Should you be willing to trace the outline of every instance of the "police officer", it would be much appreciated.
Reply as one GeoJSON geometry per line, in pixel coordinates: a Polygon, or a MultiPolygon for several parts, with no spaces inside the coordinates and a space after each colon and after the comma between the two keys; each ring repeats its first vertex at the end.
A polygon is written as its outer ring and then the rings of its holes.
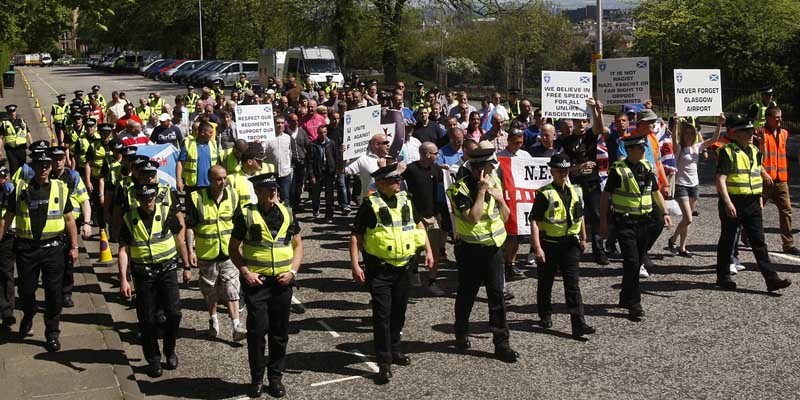
{"type": "Polygon", "coordinates": [[[246,79],[246,74],[244,73],[240,73],[239,75],[239,79],[237,80],[235,84],[235,88],[236,90],[244,92],[244,91],[252,89],[251,85],[249,80],[246,79]]]}
{"type": "Polygon", "coordinates": [[[101,89],[99,85],[93,85],[91,88],[92,92],[87,95],[84,99],[84,104],[89,104],[92,96],[98,101],[98,105],[103,109],[107,108],[106,107],[106,101],[100,90],[101,89]]]}
{"type": "Polygon", "coordinates": [[[185,96],[185,105],[190,115],[193,115],[196,111],[197,102],[201,96],[194,92],[194,86],[190,84],[187,87],[187,93],[185,96]]]}
{"type": "MultiPolygon", "coordinates": [[[[129,262],[136,291],[136,305],[139,330],[144,356],[148,363],[147,374],[151,377],[158,377],[162,375],[161,357],[162,353],[159,349],[157,334],[159,328],[163,329],[163,353],[166,357],[165,369],[175,369],[179,365],[175,348],[181,316],[181,311],[177,271],[179,264],[188,265],[183,225],[176,217],[176,208],[156,201],[159,191],[157,185],[135,185],[134,192],[138,204],[124,214],[119,241],[118,263],[121,295],[129,299],[132,294],[132,288],[127,278],[127,273],[129,262]],[[167,322],[159,325],[157,314],[158,309],[163,309],[167,322]]],[[[183,278],[186,283],[191,277],[190,271],[184,270],[183,278]]]]}
{"type": "Polygon", "coordinates": [[[760,101],[753,103],[748,110],[748,116],[752,122],[755,129],[762,129],[766,122],[766,109],[772,107],[777,107],[777,103],[773,99],[774,91],[772,87],[764,87],[759,90],[761,97],[760,101]]]}
{"type": "Polygon", "coordinates": [[[469,317],[480,286],[485,285],[488,299],[490,327],[492,331],[496,357],[502,361],[512,363],[517,361],[519,354],[509,346],[509,330],[506,318],[506,308],[503,298],[504,272],[502,247],[506,238],[504,223],[511,212],[503,199],[501,182],[491,173],[497,164],[494,148],[472,150],[469,154],[469,174],[462,177],[448,189],[448,195],[453,206],[456,222],[455,231],[457,238],[455,246],[456,259],[459,269],[458,279],[459,283],[455,305],[455,322],[456,348],[467,349],[472,347],[468,337],[469,329],[469,317]]]}
{"type": "Polygon", "coordinates": [[[158,115],[162,114],[165,103],[164,99],[161,97],[160,92],[153,92],[150,96],[150,100],[149,105],[150,109],[153,114],[158,115]]]}
{"type": "MultiPolygon", "coordinates": [[[[216,101],[218,96],[224,96],[224,91],[221,87],[223,83],[224,82],[220,79],[215,79],[212,83],[211,93],[211,97],[213,97],[214,101],[216,101]]],[[[199,112],[202,110],[196,110],[199,112]]]]}
{"type": "Polygon", "coordinates": [[[648,138],[644,136],[632,136],[622,139],[628,155],[626,159],[618,161],[612,164],[604,191],[601,196],[601,205],[600,232],[605,239],[608,235],[608,214],[610,197],[613,214],[613,224],[616,236],[620,246],[623,259],[623,270],[622,287],[619,297],[619,305],[629,310],[629,319],[639,322],[645,313],[641,305],[641,296],[639,284],[639,271],[648,248],[650,237],[649,233],[655,223],[654,216],[663,220],[665,225],[670,226],[672,221],[666,211],[663,197],[659,191],[657,179],[650,164],[643,157],[648,138]],[[654,215],[654,210],[660,210],[661,215],[654,215]]]}
{"type": "MultiPolygon", "coordinates": [[[[53,166],[51,174],[51,179],[56,180],[60,180],[67,185],[70,202],[72,206],[71,212],[77,224],[81,220],[79,232],[85,241],[92,235],[90,223],[91,211],[89,200],[89,195],[77,171],[66,167],[66,147],[51,147],[50,152],[53,159],[53,166]]],[[[63,284],[63,307],[70,308],[74,306],[72,298],[72,294],[74,283],[74,265],[69,252],[70,249],[65,249],[65,266],[63,284]]],[[[62,239],[66,244],[67,238],[65,235],[62,239]]]]}
{"type": "Polygon", "coordinates": [[[586,230],[583,220],[584,209],[582,189],[567,182],[571,164],[568,156],[561,154],[552,155],[549,165],[553,179],[552,183],[538,190],[531,212],[531,245],[538,263],[537,304],[541,327],[548,329],[552,327],[552,319],[551,292],[556,270],[560,270],[563,280],[567,308],[570,313],[573,339],[581,339],[583,335],[595,333],[595,329],[585,323],[579,281],[579,259],[586,246],[586,230]]]}
{"type": "Polygon", "coordinates": [[[790,279],[781,279],[775,271],[771,263],[764,237],[762,212],[763,206],[761,169],[763,156],[752,142],[755,127],[749,119],[736,115],[727,118],[727,137],[732,141],[720,149],[717,170],[716,181],[719,194],[719,211],[721,230],[717,248],[717,285],[725,289],[734,290],[737,286],[730,276],[730,257],[736,244],[736,233],[739,225],[748,236],[752,250],[757,262],[757,266],[765,280],[768,291],[772,292],[792,285],[790,279]]]}
{"type": "Polygon", "coordinates": [[[2,122],[2,128],[3,132],[2,140],[8,161],[10,173],[13,175],[20,166],[26,162],[26,150],[28,145],[31,141],[31,135],[28,127],[25,121],[17,115],[17,105],[11,104],[5,107],[8,114],[8,119],[2,122]]]}
{"type": "Polygon", "coordinates": [[[51,127],[59,143],[59,144],[63,143],[67,117],[70,111],[70,106],[65,102],[66,94],[60,94],[56,96],[57,98],[57,103],[52,105],[51,110],[51,127]]]}
{"type": "Polygon", "coordinates": [[[232,261],[239,269],[244,285],[244,295],[247,308],[247,342],[251,381],[247,391],[250,397],[259,397],[263,390],[263,379],[266,366],[269,385],[266,391],[274,397],[283,397],[285,393],[282,377],[285,365],[292,287],[302,261],[303,249],[299,226],[292,216],[292,212],[280,202],[276,174],[270,173],[255,176],[250,179],[255,189],[257,203],[242,208],[235,216],[229,247],[229,253],[232,261]],[[265,354],[265,335],[268,335],[269,363],[265,354]]]}
{"type": "Polygon", "coordinates": [[[372,297],[374,346],[379,369],[378,383],[387,383],[392,376],[391,364],[410,365],[410,358],[402,352],[400,346],[401,334],[404,324],[412,270],[415,266],[417,252],[424,246],[426,253],[425,264],[429,269],[433,267],[433,254],[419,213],[415,212],[409,195],[401,189],[402,176],[397,164],[391,164],[377,170],[371,174],[377,184],[377,191],[369,195],[362,203],[358,211],[350,239],[350,255],[353,278],[360,284],[366,283],[372,297]],[[359,251],[364,256],[365,270],[359,265],[359,251]]]}
{"type": "Polygon", "coordinates": [[[84,91],[82,90],[76,90],[72,93],[74,94],[74,98],[72,99],[72,103],[75,104],[82,105],[84,102],[83,98],[84,96],[84,91]]]}
{"type": "Polygon", "coordinates": [[[508,93],[508,100],[506,109],[509,115],[509,120],[513,121],[518,116],[521,114],[521,102],[518,97],[520,92],[518,89],[510,89],[508,93]]]}
{"type": "Polygon", "coordinates": [[[421,108],[425,106],[425,99],[426,93],[424,87],[424,81],[416,81],[415,84],[416,90],[411,93],[411,107],[414,111],[418,111],[421,108]]]}
{"type": "Polygon", "coordinates": [[[326,82],[323,88],[326,94],[326,96],[330,96],[331,92],[332,91],[338,88],[338,84],[334,81],[333,80],[334,75],[326,75],[326,82]]]}
{"type": "MultiPolygon", "coordinates": [[[[13,313],[15,305],[14,257],[13,246],[13,237],[14,233],[12,229],[7,229],[5,234],[0,241],[0,317],[2,317],[2,327],[9,328],[16,323],[16,319],[13,313]]],[[[10,180],[9,171],[5,165],[5,160],[0,160],[0,194],[0,213],[4,213],[15,192],[13,182],[10,180]]]]}
{"type": "Polygon", "coordinates": [[[87,185],[92,201],[92,208],[95,212],[94,218],[97,222],[101,230],[105,230],[107,221],[106,217],[112,214],[106,210],[105,191],[105,180],[102,185],[100,184],[101,178],[112,154],[111,142],[113,138],[113,126],[110,124],[101,124],[99,129],[100,133],[99,137],[95,135],[91,135],[88,139],[83,142],[86,148],[83,158],[84,162],[83,177],[87,185]]]}
{"type": "Polygon", "coordinates": [[[44,314],[46,349],[51,352],[59,350],[61,346],[59,340],[60,331],[59,323],[63,302],[64,246],[70,246],[69,255],[73,263],[77,260],[78,254],[77,231],[66,184],[59,180],[51,180],[52,158],[49,151],[32,153],[32,161],[35,177],[29,182],[23,179],[17,182],[15,194],[9,204],[0,226],[0,238],[15,223],[14,249],[20,281],[19,292],[24,315],[19,327],[19,332],[24,335],[28,335],[32,328],[33,319],[37,310],[35,295],[40,274],[45,292],[45,310],[44,314]],[[69,242],[64,244],[62,237],[66,232],[69,242]]]}

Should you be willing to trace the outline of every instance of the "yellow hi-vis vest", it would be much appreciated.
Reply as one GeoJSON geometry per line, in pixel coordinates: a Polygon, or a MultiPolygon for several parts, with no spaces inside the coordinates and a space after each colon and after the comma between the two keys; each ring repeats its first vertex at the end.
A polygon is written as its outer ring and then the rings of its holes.
{"type": "Polygon", "coordinates": [[[229,186],[225,186],[223,198],[219,205],[210,197],[208,187],[191,193],[191,200],[197,211],[199,218],[194,228],[195,248],[198,258],[202,260],[215,260],[220,254],[220,249],[224,256],[228,257],[228,248],[233,226],[233,215],[238,206],[238,200],[234,190],[229,186]]]}
{"type": "Polygon", "coordinates": [[[561,238],[580,234],[582,223],[582,212],[578,212],[579,208],[583,207],[582,191],[580,187],[576,187],[567,183],[565,189],[569,191],[571,199],[570,204],[566,207],[561,197],[555,188],[552,183],[538,190],[548,201],[548,208],[542,221],[538,221],[539,230],[544,232],[543,240],[547,240],[547,238],[561,238]],[[568,225],[568,220],[572,222],[568,225]]]}
{"type": "Polygon", "coordinates": [[[63,106],[58,104],[53,104],[51,112],[53,123],[59,123],[63,124],[66,119],[67,113],[69,110],[69,105],[65,104],[63,106]]]}
{"type": "MultiPolygon", "coordinates": [[[[620,177],[620,186],[613,191],[612,196],[613,211],[618,214],[637,215],[637,216],[649,214],[653,210],[651,179],[644,188],[640,188],[633,173],[623,159],[614,163],[611,168],[615,170],[620,177]]],[[[648,172],[652,170],[650,164],[645,160],[641,160],[648,172]]]]}
{"type": "Polygon", "coordinates": [[[226,179],[229,187],[233,189],[237,196],[240,207],[244,208],[246,206],[254,202],[254,193],[251,182],[248,181],[250,177],[240,170],[239,172],[229,175],[226,179]]]}
{"type": "MultiPolygon", "coordinates": [[[[41,233],[40,240],[47,240],[59,237],[64,231],[66,226],[64,218],[65,211],[65,206],[68,199],[68,186],[62,181],[57,179],[49,180],[50,184],[50,190],[46,222],[41,233]]],[[[26,180],[22,179],[17,182],[16,196],[17,204],[17,210],[15,215],[16,233],[16,237],[25,239],[34,240],[28,202],[29,200],[28,189],[30,185],[26,180]]],[[[68,212],[73,210],[66,210],[68,212]]]]}
{"type": "Polygon", "coordinates": [[[283,273],[290,271],[294,254],[291,242],[291,236],[288,231],[292,220],[291,212],[281,204],[276,205],[283,216],[283,222],[279,230],[273,235],[262,216],[257,204],[251,204],[242,209],[247,229],[247,234],[242,246],[242,255],[245,262],[251,272],[267,276],[277,276],[283,273]]]}
{"type": "Polygon", "coordinates": [[[28,131],[25,122],[21,120],[21,124],[19,128],[15,127],[11,121],[7,120],[2,122],[3,130],[3,138],[4,144],[12,147],[27,146],[27,135],[28,131]]]}
{"type": "MultiPolygon", "coordinates": [[[[172,205],[172,188],[169,184],[162,180],[160,180],[157,185],[156,203],[164,206],[171,207],[172,205]]],[[[121,184],[124,190],[126,190],[128,205],[131,209],[137,207],[138,203],[136,199],[134,187],[135,186],[131,176],[126,176],[129,180],[125,181],[124,178],[121,184]]]]}
{"type": "MultiPolygon", "coordinates": [[[[455,211],[456,223],[455,229],[458,239],[467,243],[480,245],[501,247],[505,241],[507,236],[503,220],[502,220],[496,200],[487,193],[489,200],[484,202],[480,221],[476,224],[467,221],[464,216],[460,211],[455,211]]],[[[465,180],[470,177],[464,177],[451,186],[447,191],[452,204],[457,193],[463,194],[470,197],[470,191],[465,180]]],[[[501,187],[501,183],[497,177],[493,177],[494,182],[494,186],[501,187]]]]}
{"type": "MultiPolygon", "coordinates": [[[[183,163],[182,177],[186,186],[195,186],[197,183],[197,178],[198,142],[195,140],[188,139],[184,141],[187,155],[186,159],[183,163]]],[[[217,149],[215,145],[211,140],[206,144],[209,148],[209,153],[211,158],[210,163],[211,166],[217,164],[218,160],[217,153],[217,149]]],[[[207,173],[207,171],[203,171],[202,173],[207,173]]]]}
{"type": "Polygon", "coordinates": [[[193,93],[185,95],[185,105],[190,114],[196,112],[196,108],[197,102],[198,101],[200,97],[197,93],[193,93]]]}
{"type": "Polygon", "coordinates": [[[743,150],[737,143],[731,142],[722,148],[722,151],[727,154],[731,161],[731,169],[729,173],[726,177],[726,184],[729,195],[758,195],[762,194],[761,163],[756,162],[759,149],[753,145],[748,146],[747,150],[743,150]],[[750,153],[748,157],[747,151],[750,153]]]}
{"type": "Polygon", "coordinates": [[[405,192],[401,191],[394,195],[397,201],[395,207],[389,207],[378,192],[372,193],[369,197],[372,210],[375,214],[377,223],[375,228],[367,228],[364,238],[364,251],[369,254],[397,267],[402,267],[406,265],[421,247],[425,247],[426,231],[417,228],[414,221],[411,203],[405,192]]]}
{"type": "MultiPolygon", "coordinates": [[[[165,103],[164,99],[162,98],[157,98],[159,99],[152,98],[154,99],[151,99],[148,105],[149,105],[151,111],[149,112],[159,115],[163,112],[163,107],[165,103]]],[[[144,118],[143,121],[145,121],[144,118]]]]}
{"type": "Polygon", "coordinates": [[[144,105],[146,106],[139,106],[135,107],[135,114],[140,118],[143,123],[147,123],[149,120],[154,111],[153,110],[149,105],[144,105]]]}
{"type": "Polygon", "coordinates": [[[91,178],[99,178],[104,164],[106,160],[109,155],[101,139],[95,139],[90,141],[88,148],[86,153],[93,152],[94,156],[91,165],[91,178]]]}
{"type": "Polygon", "coordinates": [[[124,216],[123,220],[130,231],[132,236],[132,242],[129,246],[129,255],[132,262],[138,264],[159,264],[176,258],[178,254],[174,236],[166,225],[166,220],[169,214],[169,207],[161,204],[156,204],[150,231],[147,230],[141,219],[139,212],[139,208],[134,206],[124,216]]]}
{"type": "Polygon", "coordinates": [[[243,82],[239,80],[237,80],[235,84],[235,89],[244,91],[245,90],[250,89],[250,81],[248,80],[244,80],[243,82]]]}

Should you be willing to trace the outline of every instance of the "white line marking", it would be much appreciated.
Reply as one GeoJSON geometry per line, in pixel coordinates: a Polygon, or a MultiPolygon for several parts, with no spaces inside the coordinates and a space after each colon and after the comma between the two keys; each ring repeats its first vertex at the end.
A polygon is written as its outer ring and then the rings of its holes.
{"type": "Polygon", "coordinates": [[[364,355],[358,352],[349,352],[347,353],[352,354],[357,356],[362,359],[363,362],[372,369],[375,373],[379,372],[379,369],[376,363],[368,360],[368,358],[364,355]]]}
{"type": "Polygon", "coordinates": [[[292,298],[292,303],[299,306],[302,310],[305,313],[307,310],[303,303],[301,302],[293,295],[292,298]]]}
{"type": "Polygon", "coordinates": [[[35,73],[35,74],[37,78],[49,88],[53,93],[57,95],[60,94],[59,92],[54,89],[51,85],[40,76],[38,72],[35,73]]]}
{"type": "Polygon", "coordinates": [[[770,255],[776,256],[782,258],[799,263],[800,263],[800,258],[797,257],[784,254],[775,252],[770,252],[770,255]]]}
{"type": "Polygon", "coordinates": [[[318,323],[334,338],[338,338],[342,335],[340,335],[331,328],[326,322],[321,320],[317,320],[318,323]]]}
{"type": "Polygon", "coordinates": [[[336,383],[338,383],[351,380],[357,379],[367,376],[365,375],[354,375],[356,376],[352,376],[341,378],[325,381],[311,384],[310,386],[313,387],[321,386],[336,383]]]}
{"type": "Polygon", "coordinates": [[[65,395],[78,394],[93,392],[111,389],[116,388],[113,386],[95,388],[79,391],[67,392],[63,393],[59,393],[40,395],[36,395],[30,396],[33,398],[45,398],[58,396],[61,397],[65,395]]]}

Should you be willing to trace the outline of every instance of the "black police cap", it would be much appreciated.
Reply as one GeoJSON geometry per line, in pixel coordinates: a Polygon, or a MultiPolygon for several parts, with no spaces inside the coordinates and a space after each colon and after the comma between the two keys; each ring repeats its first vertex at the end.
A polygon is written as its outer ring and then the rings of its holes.
{"type": "Polygon", "coordinates": [[[97,122],[95,119],[91,118],[87,118],[86,122],[85,123],[86,126],[92,128],[90,127],[94,127],[97,123],[97,122]]]}
{"type": "Polygon", "coordinates": [[[158,191],[158,186],[154,184],[147,184],[143,185],[134,185],[134,192],[135,196],[149,199],[155,197],[158,191]]]}
{"type": "Polygon", "coordinates": [[[73,92],[76,97],[82,96],[84,93],[84,91],[82,90],[77,90],[73,92]]]}
{"type": "Polygon", "coordinates": [[[476,165],[485,163],[490,162],[496,163],[495,149],[491,148],[487,148],[483,149],[479,148],[468,153],[469,161],[471,165],[476,165]]]}
{"type": "Polygon", "coordinates": [[[42,151],[46,150],[51,147],[50,146],[50,142],[46,140],[37,140],[39,141],[34,141],[29,145],[28,150],[32,152],[42,151]]]}
{"type": "Polygon", "coordinates": [[[254,187],[277,188],[278,186],[276,174],[272,173],[266,173],[262,174],[259,174],[248,179],[252,183],[254,187]]]}
{"type": "Polygon", "coordinates": [[[563,153],[559,153],[551,156],[550,160],[547,164],[550,168],[567,169],[571,167],[571,163],[569,157],[563,153]]]}
{"type": "Polygon", "coordinates": [[[397,178],[401,176],[400,172],[398,170],[399,163],[393,163],[395,164],[390,164],[380,168],[372,173],[371,172],[371,176],[377,181],[381,180],[397,178]]]}
{"type": "Polygon", "coordinates": [[[100,86],[98,85],[93,85],[91,89],[94,91],[98,91],[100,90],[100,86]]]}
{"type": "Polygon", "coordinates": [[[14,104],[10,104],[6,106],[5,107],[6,111],[10,113],[13,112],[14,112],[17,110],[18,106],[14,104]]]}
{"type": "Polygon", "coordinates": [[[66,95],[64,94],[58,94],[56,97],[57,99],[62,100],[66,98],[66,95]]]}
{"type": "Polygon", "coordinates": [[[729,130],[742,131],[754,131],[754,126],[751,119],[747,117],[743,116],[739,114],[727,114],[726,117],[726,126],[729,130]]]}
{"type": "Polygon", "coordinates": [[[637,136],[629,136],[621,139],[625,147],[638,146],[645,146],[647,143],[647,139],[645,136],[639,135],[635,135],[637,136]]]}

